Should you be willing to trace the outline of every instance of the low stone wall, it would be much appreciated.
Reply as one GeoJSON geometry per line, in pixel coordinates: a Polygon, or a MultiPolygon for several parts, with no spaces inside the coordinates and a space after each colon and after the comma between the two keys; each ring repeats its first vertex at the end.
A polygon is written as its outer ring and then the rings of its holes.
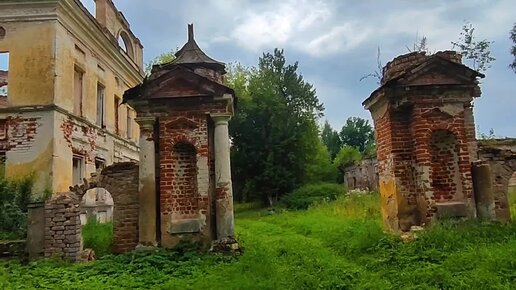
{"type": "Polygon", "coordinates": [[[0,258],[22,257],[25,256],[26,240],[16,240],[12,241],[0,241],[0,258]]]}

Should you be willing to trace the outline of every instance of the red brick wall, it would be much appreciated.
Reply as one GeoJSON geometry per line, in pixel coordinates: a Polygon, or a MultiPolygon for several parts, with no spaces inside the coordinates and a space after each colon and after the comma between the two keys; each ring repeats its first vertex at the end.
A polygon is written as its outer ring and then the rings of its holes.
{"type": "Polygon", "coordinates": [[[433,189],[433,198],[435,202],[453,200],[458,195],[462,195],[460,180],[461,182],[458,164],[457,143],[455,138],[451,132],[441,130],[433,131],[430,141],[431,163],[431,185],[433,189]]]}
{"type": "Polygon", "coordinates": [[[172,167],[173,171],[172,174],[173,182],[172,180],[171,210],[185,217],[195,217],[199,210],[198,202],[197,181],[197,173],[196,150],[191,144],[183,143],[176,143],[173,149],[172,155],[173,163],[172,167]]]}

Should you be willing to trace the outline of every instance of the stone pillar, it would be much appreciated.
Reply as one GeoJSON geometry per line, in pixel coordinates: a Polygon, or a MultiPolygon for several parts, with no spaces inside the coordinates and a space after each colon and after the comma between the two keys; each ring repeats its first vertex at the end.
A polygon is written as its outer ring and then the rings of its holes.
{"type": "Polygon", "coordinates": [[[44,255],[45,237],[45,210],[44,203],[32,203],[28,205],[28,213],[27,222],[28,220],[26,250],[29,256],[30,261],[40,257],[44,255]]]}
{"type": "Polygon", "coordinates": [[[140,133],[139,146],[140,146],[139,165],[139,246],[157,246],[156,232],[157,210],[156,180],[155,163],[155,153],[154,126],[156,121],[156,117],[139,117],[134,120],[140,125],[140,133]]]}
{"type": "Polygon", "coordinates": [[[230,143],[228,129],[228,122],[231,117],[230,115],[211,115],[215,125],[214,136],[215,164],[215,183],[216,189],[215,193],[216,203],[216,217],[217,239],[221,240],[234,237],[234,224],[233,201],[230,160],[230,143]]]}
{"type": "Polygon", "coordinates": [[[494,197],[492,180],[491,177],[491,170],[489,164],[483,161],[477,161],[472,163],[472,172],[473,186],[475,198],[476,207],[477,211],[477,216],[479,219],[488,220],[494,219],[496,218],[494,197]]]}

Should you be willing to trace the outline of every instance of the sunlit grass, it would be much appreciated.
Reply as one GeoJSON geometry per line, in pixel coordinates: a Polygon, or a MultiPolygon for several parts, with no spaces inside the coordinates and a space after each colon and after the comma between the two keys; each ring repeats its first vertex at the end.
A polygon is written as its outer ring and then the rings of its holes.
{"type": "Polygon", "coordinates": [[[385,234],[381,226],[378,194],[360,196],[342,197],[333,202],[322,202],[304,211],[293,211],[261,209],[255,204],[235,205],[237,237],[245,253],[235,258],[218,255],[205,255],[190,249],[182,249],[175,252],[159,251],[152,253],[135,253],[119,256],[109,256],[97,262],[88,264],[68,264],[46,261],[24,265],[17,262],[0,262],[0,289],[29,289],[37,287],[56,289],[304,289],[516,289],[516,224],[466,222],[462,223],[443,223],[426,230],[413,242],[404,242],[398,237],[385,234]]]}

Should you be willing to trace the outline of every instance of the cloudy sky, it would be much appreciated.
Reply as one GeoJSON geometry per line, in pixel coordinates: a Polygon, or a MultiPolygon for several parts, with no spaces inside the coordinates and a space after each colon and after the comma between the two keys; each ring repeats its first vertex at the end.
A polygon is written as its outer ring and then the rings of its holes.
{"type": "MultiPolygon", "coordinates": [[[[306,80],[314,85],[320,98],[325,105],[325,118],[335,127],[339,129],[349,116],[358,116],[370,119],[369,113],[362,108],[361,103],[377,86],[376,79],[372,78],[360,81],[362,76],[375,71],[377,48],[381,48],[381,59],[383,64],[400,54],[407,53],[418,37],[427,36],[430,51],[452,49],[450,41],[457,41],[465,20],[470,21],[475,28],[475,35],[478,40],[486,39],[494,41],[491,48],[492,54],[496,59],[481,82],[482,97],[475,101],[475,119],[480,132],[487,133],[492,128],[498,137],[511,136],[516,137],[516,74],[507,67],[511,62],[509,32],[516,19],[516,0],[399,0],[383,1],[363,0],[359,1],[343,0],[169,0],[113,0],[131,24],[131,29],[143,42],[146,62],[162,52],[184,45],[187,35],[187,23],[194,23],[197,42],[208,55],[222,62],[239,62],[247,66],[255,65],[263,52],[272,51],[275,47],[284,48],[288,62],[299,61],[300,71],[306,80]]],[[[94,0],[82,0],[92,12],[94,0]]]]}

